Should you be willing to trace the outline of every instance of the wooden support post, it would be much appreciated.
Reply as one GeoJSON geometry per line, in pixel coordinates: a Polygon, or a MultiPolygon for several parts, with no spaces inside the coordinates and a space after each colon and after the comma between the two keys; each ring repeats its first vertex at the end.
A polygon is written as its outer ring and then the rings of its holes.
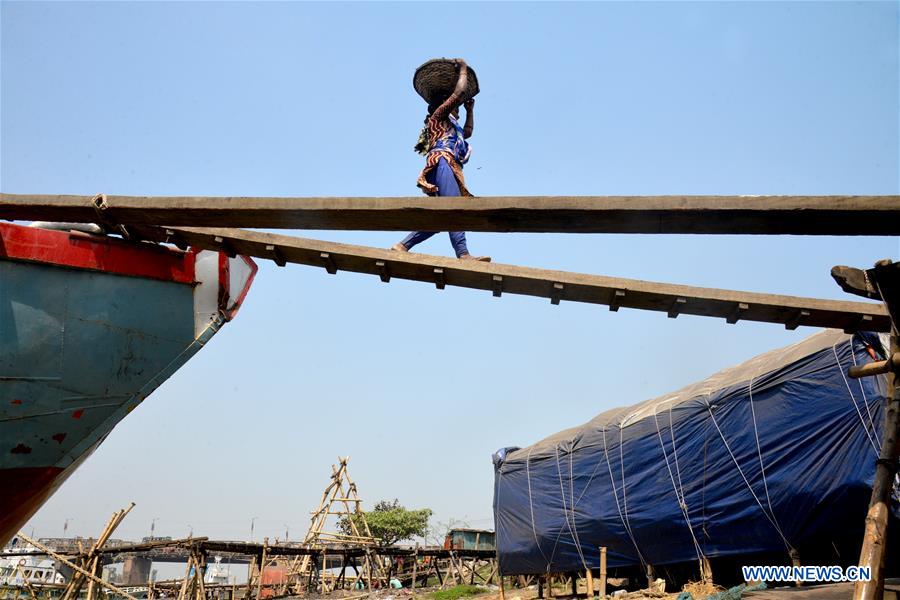
{"type": "Polygon", "coordinates": [[[502,575],[499,578],[499,596],[500,600],[505,600],[504,578],[502,575]]]}
{"type": "Polygon", "coordinates": [[[547,594],[548,598],[554,598],[554,591],[553,587],[554,583],[554,577],[551,573],[546,575],[547,589],[547,594]]]}
{"type": "Polygon", "coordinates": [[[571,589],[573,598],[578,596],[578,574],[579,573],[575,572],[570,573],[571,583],[571,589]]]}
{"type": "Polygon", "coordinates": [[[248,566],[248,573],[247,584],[244,596],[244,600],[248,600],[251,598],[251,594],[253,581],[253,575],[254,569],[257,565],[257,557],[253,556],[248,566]]]}
{"type": "Polygon", "coordinates": [[[413,556],[413,566],[411,586],[412,596],[415,597],[416,595],[416,587],[418,564],[418,544],[417,542],[413,556]]]}
{"type": "MultiPolygon", "coordinates": [[[[883,564],[886,551],[889,504],[892,486],[898,467],[898,435],[900,428],[900,377],[892,372],[887,375],[889,385],[887,389],[892,391],[885,412],[883,438],[880,456],[877,462],[872,494],[867,516],[859,565],[871,567],[871,580],[856,582],[854,592],[853,600],[874,600],[882,597],[884,574],[883,564]]],[[[900,340],[895,332],[891,337],[891,354],[900,353],[900,340]]]]}
{"type": "Polygon", "coordinates": [[[537,578],[537,596],[540,600],[544,598],[544,577],[539,575],[537,578]]]}
{"type": "Polygon", "coordinates": [[[645,572],[648,582],[648,589],[652,589],[653,583],[655,579],[655,570],[651,564],[647,563],[645,572]]]}
{"type": "Polygon", "coordinates": [[[588,599],[594,598],[594,590],[592,570],[589,566],[585,571],[586,583],[586,591],[588,599]]]}
{"type": "MultiPolygon", "coordinates": [[[[898,468],[898,453],[900,449],[900,375],[890,371],[887,376],[888,382],[888,399],[885,411],[881,451],[877,462],[870,503],[866,520],[859,566],[871,568],[871,579],[857,582],[854,589],[853,600],[874,600],[883,597],[884,575],[884,564],[887,540],[887,526],[892,488],[898,468]]],[[[874,268],[866,272],[866,279],[875,283],[874,289],[880,294],[892,322],[889,353],[891,357],[900,351],[900,272],[900,263],[885,260],[877,262],[874,268]]]]}
{"type": "Polygon", "coordinates": [[[263,541],[263,547],[259,566],[259,570],[256,591],[256,600],[260,600],[261,596],[263,577],[268,551],[268,537],[265,537],[263,541]]]}
{"type": "Polygon", "coordinates": [[[607,547],[601,547],[600,550],[600,599],[605,600],[606,596],[607,574],[607,547]]]}
{"type": "MultiPolygon", "coordinates": [[[[791,549],[789,553],[793,567],[800,567],[801,565],[800,557],[799,552],[795,549],[791,549]]],[[[795,587],[801,587],[803,582],[799,579],[794,581],[795,587]]]]}

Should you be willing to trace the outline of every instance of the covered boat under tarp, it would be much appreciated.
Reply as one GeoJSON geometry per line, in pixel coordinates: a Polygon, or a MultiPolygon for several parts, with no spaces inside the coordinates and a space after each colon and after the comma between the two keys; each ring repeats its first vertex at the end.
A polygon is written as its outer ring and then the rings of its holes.
{"type": "MultiPolygon", "coordinates": [[[[702,558],[733,557],[775,553],[786,558],[829,554],[831,560],[854,564],[853,548],[861,539],[881,438],[882,408],[886,390],[886,378],[848,379],[847,367],[883,358],[886,339],[866,332],[850,335],[828,330],[786,347],[763,354],[669,395],[603,413],[582,426],[563,431],[525,448],[504,448],[494,455],[495,477],[494,510],[501,572],[505,575],[576,571],[599,567],[599,547],[607,547],[610,568],[700,562],[702,558]]],[[[899,516],[895,501],[892,520],[899,516]]]]}

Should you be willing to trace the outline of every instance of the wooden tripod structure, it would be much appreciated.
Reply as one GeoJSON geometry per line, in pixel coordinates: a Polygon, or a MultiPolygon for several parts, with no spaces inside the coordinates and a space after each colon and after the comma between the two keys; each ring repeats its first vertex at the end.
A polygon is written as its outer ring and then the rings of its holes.
{"type": "MultiPolygon", "coordinates": [[[[350,457],[338,457],[338,464],[333,466],[330,481],[323,493],[317,508],[311,514],[311,523],[303,542],[305,547],[316,548],[352,545],[377,547],[380,541],[372,535],[361,506],[362,501],[359,497],[356,484],[350,477],[347,466],[350,457]],[[333,517],[349,526],[349,533],[329,530],[328,524],[333,517]]],[[[323,592],[345,583],[344,575],[347,565],[342,563],[341,575],[334,581],[329,581],[320,573],[316,558],[310,555],[304,555],[292,559],[287,567],[281,593],[300,593],[305,588],[321,587],[323,592]]],[[[357,574],[350,586],[364,580],[370,590],[372,586],[372,576],[380,573],[379,563],[372,552],[367,552],[362,571],[358,569],[355,561],[351,566],[357,574]]],[[[329,555],[322,555],[322,572],[329,555]]]]}

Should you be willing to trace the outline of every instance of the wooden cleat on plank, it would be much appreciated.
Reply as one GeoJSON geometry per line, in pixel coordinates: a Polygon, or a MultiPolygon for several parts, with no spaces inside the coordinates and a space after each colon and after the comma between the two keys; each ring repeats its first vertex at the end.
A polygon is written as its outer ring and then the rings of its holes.
{"type": "Polygon", "coordinates": [[[235,258],[237,254],[229,241],[220,236],[214,236],[214,242],[219,245],[221,251],[225,253],[229,258],[235,258]]]}
{"type": "Polygon", "coordinates": [[[625,298],[626,292],[620,289],[616,289],[612,295],[609,304],[609,310],[615,312],[620,308],[621,302],[625,298]]]}
{"type": "Polygon", "coordinates": [[[809,311],[801,309],[796,311],[785,323],[785,328],[788,330],[796,330],[799,325],[803,325],[811,313],[809,311]]]}
{"type": "Polygon", "coordinates": [[[326,270],[330,274],[336,274],[337,268],[333,258],[330,253],[326,252],[321,252],[320,257],[326,270]]]}
{"type": "Polygon", "coordinates": [[[433,271],[435,279],[435,283],[436,289],[441,290],[445,289],[446,284],[445,279],[444,268],[434,267],[433,271]]]}
{"type": "Polygon", "coordinates": [[[492,292],[494,297],[501,297],[503,290],[503,277],[499,275],[492,275],[492,292]]]}
{"type": "Polygon", "coordinates": [[[740,319],[743,313],[749,309],[749,305],[745,303],[737,303],[732,313],[725,319],[728,324],[736,324],[740,319]]]}
{"type": "Polygon", "coordinates": [[[266,251],[272,253],[272,259],[276,264],[278,266],[283,268],[286,264],[286,260],[284,256],[280,250],[275,245],[269,244],[265,246],[266,251]]]}
{"type": "Polygon", "coordinates": [[[673,302],[667,313],[668,318],[677,318],[684,306],[687,302],[687,299],[682,297],[677,297],[673,302]]]}
{"type": "Polygon", "coordinates": [[[389,268],[387,264],[383,261],[375,261],[376,270],[378,271],[381,281],[385,283],[389,283],[391,278],[389,268]]]}
{"type": "Polygon", "coordinates": [[[550,299],[552,305],[559,305],[564,291],[564,284],[555,282],[552,286],[550,299]]]}

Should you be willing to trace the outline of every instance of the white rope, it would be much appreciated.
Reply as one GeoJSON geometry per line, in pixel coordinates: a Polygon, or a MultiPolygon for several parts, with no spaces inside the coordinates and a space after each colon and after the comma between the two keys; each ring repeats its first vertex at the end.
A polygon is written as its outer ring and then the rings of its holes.
{"type": "Polygon", "coordinates": [[[706,404],[712,421],[718,432],[722,440],[738,471],[763,513],[773,526],[784,542],[787,549],[792,552],[793,547],[784,535],[781,529],[773,518],[766,510],[750,484],[748,479],[744,474],[723,433],[719,427],[716,420],[710,404],[707,397],[706,404]]]}
{"type": "Polygon", "coordinates": [[[867,437],[877,457],[881,455],[878,446],[875,442],[863,417],[844,371],[844,369],[836,350],[836,343],[832,348],[836,363],[850,397],[867,437]]]}
{"type": "Polygon", "coordinates": [[[622,477],[623,512],[625,520],[628,525],[629,531],[631,531],[630,522],[628,515],[627,504],[626,485],[624,469],[624,452],[623,429],[620,425],[619,429],[620,437],[620,443],[619,447],[620,451],[620,469],[622,477]]]}
{"type": "MultiPolygon", "coordinates": [[[[667,451],[661,433],[661,431],[656,413],[653,414],[659,440],[667,469],[671,479],[677,502],[687,525],[694,545],[698,560],[702,562],[703,554],[698,541],[693,531],[688,512],[686,502],[683,495],[683,491],[680,493],[668,459],[667,451]]],[[[674,437],[673,439],[673,449],[674,447],[674,437]]]]}
{"type": "Polygon", "coordinates": [[[537,547],[545,561],[547,570],[549,573],[550,562],[543,551],[536,532],[534,510],[532,496],[532,491],[530,473],[530,458],[533,448],[530,448],[526,459],[526,474],[528,489],[529,503],[531,515],[531,521],[534,538],[537,547]]]}
{"type": "MultiPolygon", "coordinates": [[[[566,523],[584,568],[588,569],[578,536],[575,520],[574,505],[570,510],[566,502],[561,469],[559,459],[559,448],[557,445],[556,450],[556,462],[563,506],[564,515],[566,519],[566,523]]],[[[569,472],[570,490],[571,498],[574,500],[572,462],[572,451],[569,454],[569,472]]],[[[555,557],[556,544],[550,561],[555,557]]],[[[557,537],[557,544],[561,536],[562,529],[557,537]]]]}
{"type": "Polygon", "coordinates": [[[593,480],[598,470],[601,465],[601,461],[597,461],[591,475],[588,480],[578,498],[574,503],[573,506],[577,506],[587,491],[593,480]]]}
{"type": "Polygon", "coordinates": [[[758,433],[758,429],[753,402],[752,388],[753,378],[751,377],[748,387],[748,392],[750,408],[758,454],[763,484],[768,507],[774,518],[774,513],[771,502],[766,479],[763,460],[761,452],[761,445],[758,433]]]}
{"type": "Polygon", "coordinates": [[[588,567],[583,553],[581,547],[580,539],[577,527],[577,522],[574,501],[574,481],[573,464],[574,450],[569,453],[569,471],[570,493],[570,500],[572,525],[574,537],[583,566],[586,570],[588,567]]]}
{"type": "Polygon", "coordinates": [[[678,460],[677,451],[674,433],[672,410],[671,404],[668,409],[670,425],[670,436],[672,440],[673,453],[677,476],[682,498],[684,498],[684,487],[682,482],[678,460]]]}
{"type": "MultiPolygon", "coordinates": [[[[878,430],[875,424],[868,401],[863,382],[865,378],[859,378],[858,383],[863,400],[863,405],[865,406],[866,410],[872,430],[872,433],[876,443],[880,446],[880,441],[878,435],[878,430]]],[[[855,353],[852,346],[852,341],[851,339],[850,353],[854,366],[858,365],[855,353]]]]}
{"type": "MultiPolygon", "coordinates": [[[[566,512],[565,499],[561,477],[562,477],[559,466],[558,455],[558,446],[556,449],[556,463],[558,474],[558,479],[560,484],[561,496],[563,504],[563,513],[565,517],[567,527],[569,527],[571,535],[571,529],[568,522],[568,517],[566,512]]],[[[561,538],[564,530],[561,526],[556,537],[549,561],[550,563],[554,560],[559,541],[561,538]]],[[[549,573],[549,564],[547,569],[549,573]]]]}
{"type": "Polygon", "coordinates": [[[629,526],[622,512],[618,497],[618,493],[617,491],[609,457],[606,440],[606,430],[604,426],[601,430],[603,438],[604,448],[604,452],[609,471],[611,484],[618,513],[625,529],[634,546],[642,565],[645,566],[646,562],[643,557],[629,526]]]}

